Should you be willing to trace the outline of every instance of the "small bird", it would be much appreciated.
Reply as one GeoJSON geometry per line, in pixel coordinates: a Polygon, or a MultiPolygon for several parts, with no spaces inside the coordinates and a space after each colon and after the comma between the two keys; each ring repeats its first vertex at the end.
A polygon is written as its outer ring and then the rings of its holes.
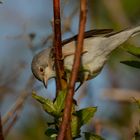
{"type": "MultiPolygon", "coordinates": [[[[93,78],[99,74],[108,58],[109,54],[115,49],[130,38],[140,33],[140,26],[134,28],[123,30],[124,31],[115,32],[114,33],[112,29],[99,29],[88,31],[85,32],[84,37],[84,42],[82,54],[81,58],[81,62],[80,69],[78,75],[77,82],[80,82],[81,84],[85,81],[93,78]]],[[[32,72],[36,78],[44,83],[45,87],[47,87],[47,83],[49,79],[54,78],[56,77],[55,66],[53,52],[53,47],[48,47],[40,52],[34,56],[32,62],[31,66],[32,72]]],[[[66,75],[66,80],[70,79],[69,78],[70,72],[71,74],[73,64],[74,56],[76,45],[78,35],[74,35],[76,36],[70,38],[63,41],[62,42],[62,58],[64,61],[64,68],[66,75]]]]}

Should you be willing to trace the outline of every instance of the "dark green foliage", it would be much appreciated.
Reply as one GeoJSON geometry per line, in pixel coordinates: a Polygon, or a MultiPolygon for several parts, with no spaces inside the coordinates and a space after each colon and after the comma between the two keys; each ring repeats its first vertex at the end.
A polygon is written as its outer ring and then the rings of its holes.
{"type": "Polygon", "coordinates": [[[125,45],[127,46],[123,47],[125,51],[126,51],[136,57],[135,59],[130,59],[130,58],[127,60],[120,61],[122,62],[120,63],[126,64],[126,65],[134,67],[140,69],[140,48],[136,47],[132,45],[125,45]]]}
{"type": "Polygon", "coordinates": [[[140,61],[132,60],[124,60],[126,61],[122,61],[120,62],[129,66],[136,67],[134,68],[139,68],[140,70],[140,61]]]}
{"type": "Polygon", "coordinates": [[[80,119],[80,124],[83,125],[89,122],[91,118],[92,118],[94,114],[97,110],[97,108],[95,107],[87,107],[89,108],[85,108],[78,111],[76,111],[76,117],[77,115],[80,119]]]}
{"type": "Polygon", "coordinates": [[[55,129],[50,128],[46,130],[45,134],[50,137],[52,138],[57,136],[58,131],[55,129]]]}
{"type": "Polygon", "coordinates": [[[129,45],[131,44],[124,46],[123,49],[129,53],[140,58],[140,48],[138,47],[133,46],[135,45],[129,45]]]}
{"type": "Polygon", "coordinates": [[[36,93],[32,93],[33,98],[34,98],[42,104],[44,110],[49,114],[55,117],[57,117],[61,116],[61,113],[64,108],[64,102],[66,94],[66,92],[65,91],[61,91],[59,95],[57,97],[54,103],[53,101],[52,101],[48,99],[46,99],[40,96],[36,95],[36,93]]]}

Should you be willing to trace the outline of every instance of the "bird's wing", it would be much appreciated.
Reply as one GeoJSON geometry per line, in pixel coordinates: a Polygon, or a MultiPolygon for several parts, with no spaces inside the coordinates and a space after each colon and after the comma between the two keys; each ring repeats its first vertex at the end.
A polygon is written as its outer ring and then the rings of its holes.
{"type": "MultiPolygon", "coordinates": [[[[104,35],[111,34],[113,31],[113,29],[93,29],[95,30],[86,31],[84,35],[84,38],[94,37],[95,36],[104,35]]],[[[77,40],[78,35],[76,35],[72,37],[64,40],[63,42],[62,40],[62,46],[64,46],[66,44],[71,42],[72,41],[77,40]]]]}
{"type": "Polygon", "coordinates": [[[104,37],[109,37],[122,32],[129,29],[130,28],[127,28],[120,31],[112,32],[111,32],[105,35],[104,37]]]}

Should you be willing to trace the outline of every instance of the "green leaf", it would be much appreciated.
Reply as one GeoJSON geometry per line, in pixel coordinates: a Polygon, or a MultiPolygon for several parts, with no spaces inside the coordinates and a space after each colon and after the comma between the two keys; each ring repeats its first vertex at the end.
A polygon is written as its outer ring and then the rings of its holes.
{"type": "Polygon", "coordinates": [[[89,108],[85,108],[78,111],[76,111],[76,115],[80,118],[80,122],[82,126],[83,125],[89,122],[92,117],[93,117],[95,112],[97,111],[97,107],[87,107],[89,108]]]}
{"type": "Polygon", "coordinates": [[[136,67],[134,68],[139,68],[140,70],[140,61],[134,60],[125,60],[127,61],[122,61],[120,62],[129,66],[136,67]]]}
{"type": "Polygon", "coordinates": [[[127,45],[126,45],[123,47],[125,51],[129,52],[131,54],[140,58],[140,47],[136,47],[133,45],[129,45],[131,44],[127,45]]]}
{"type": "Polygon", "coordinates": [[[56,111],[54,105],[52,101],[48,99],[47,98],[45,104],[43,104],[43,109],[48,113],[54,116],[56,111]]]}
{"type": "Polygon", "coordinates": [[[75,112],[74,114],[73,112],[71,125],[72,131],[72,136],[75,138],[80,137],[80,130],[81,126],[89,122],[92,117],[93,117],[95,112],[96,112],[97,108],[95,107],[87,107],[89,108],[85,108],[75,112]]]}
{"type": "Polygon", "coordinates": [[[42,104],[44,104],[46,101],[47,100],[43,97],[37,95],[36,92],[33,91],[32,93],[32,97],[36,99],[36,100],[42,104]]]}
{"type": "Polygon", "coordinates": [[[55,109],[52,101],[48,99],[42,98],[44,97],[38,96],[34,91],[32,94],[33,99],[34,98],[42,104],[44,110],[48,113],[52,115],[54,115],[56,110],[55,109]]]}
{"type": "Polygon", "coordinates": [[[58,131],[55,129],[50,128],[46,130],[45,134],[49,137],[53,138],[57,136],[58,131]]]}
{"type": "Polygon", "coordinates": [[[85,139],[88,140],[105,140],[105,139],[93,133],[85,132],[84,131],[85,135],[85,139]]]}
{"type": "Polygon", "coordinates": [[[54,103],[54,107],[56,111],[55,112],[56,115],[59,116],[60,116],[63,109],[64,109],[64,105],[65,101],[64,103],[66,95],[66,90],[63,91],[60,91],[54,103]]]}
{"type": "Polygon", "coordinates": [[[79,137],[80,133],[80,126],[81,128],[80,122],[78,117],[74,115],[72,115],[71,127],[72,129],[72,137],[75,138],[79,137]]]}

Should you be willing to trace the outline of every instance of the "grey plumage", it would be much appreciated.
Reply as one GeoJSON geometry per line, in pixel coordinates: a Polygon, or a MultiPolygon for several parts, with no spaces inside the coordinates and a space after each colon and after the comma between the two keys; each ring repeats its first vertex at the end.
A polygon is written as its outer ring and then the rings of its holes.
{"type": "MultiPolygon", "coordinates": [[[[110,53],[120,45],[126,41],[131,37],[135,35],[140,32],[140,26],[134,28],[115,33],[111,33],[112,30],[109,31],[105,30],[99,30],[101,33],[101,37],[100,35],[97,31],[87,32],[86,31],[83,49],[81,64],[81,69],[79,73],[79,78],[83,77],[81,78],[83,79],[79,79],[79,81],[87,80],[92,78],[96,76],[101,70],[107,60],[110,53]]],[[[54,61],[52,53],[52,47],[45,49],[38,54],[34,56],[32,63],[32,71],[36,78],[42,81],[46,84],[49,79],[56,76],[55,74],[54,61]]],[[[71,72],[73,63],[74,55],[76,45],[76,41],[77,36],[71,38],[64,41],[63,42],[62,53],[63,51],[64,65],[65,71],[70,72],[71,72]]]]}

